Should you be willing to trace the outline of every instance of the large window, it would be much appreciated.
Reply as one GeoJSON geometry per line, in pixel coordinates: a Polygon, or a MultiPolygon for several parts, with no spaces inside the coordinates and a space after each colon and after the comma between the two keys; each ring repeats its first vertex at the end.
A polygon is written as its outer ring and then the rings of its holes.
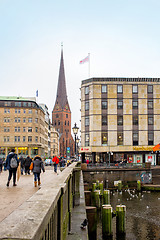
{"type": "Polygon", "coordinates": [[[138,109],[138,100],[133,100],[132,105],[133,109],[138,109]]]}
{"type": "Polygon", "coordinates": [[[138,115],[134,116],[133,117],[133,125],[138,125],[138,115]]]}
{"type": "Polygon", "coordinates": [[[9,142],[10,139],[9,136],[4,136],[4,142],[9,142]]]}
{"type": "Polygon", "coordinates": [[[32,127],[28,127],[28,132],[32,132],[32,127]]]}
{"type": "Polygon", "coordinates": [[[15,142],[20,142],[20,136],[15,136],[15,139],[14,137],[15,142]]]}
{"type": "Polygon", "coordinates": [[[148,145],[154,145],[154,136],[153,131],[149,131],[148,134],[148,145]]]}
{"type": "Polygon", "coordinates": [[[154,122],[153,115],[148,115],[148,125],[153,125],[154,122]]]}
{"type": "Polygon", "coordinates": [[[133,146],[138,146],[138,132],[133,132],[133,146]]]}
{"type": "Polygon", "coordinates": [[[147,87],[148,93],[153,93],[153,85],[148,85],[147,87]]]}
{"type": "Polygon", "coordinates": [[[107,125],[107,115],[102,115],[102,125],[107,125]]]}
{"type": "Polygon", "coordinates": [[[89,126],[89,117],[85,117],[85,126],[89,126]]]}
{"type": "Polygon", "coordinates": [[[102,101],[102,109],[107,109],[107,101],[102,101]]]}
{"type": "Polygon", "coordinates": [[[132,93],[138,93],[138,85],[133,85],[132,88],[132,93]]]}
{"type": "Polygon", "coordinates": [[[123,116],[117,116],[117,125],[122,126],[123,124],[123,116]]]}
{"type": "Polygon", "coordinates": [[[123,132],[117,132],[117,145],[123,145],[123,132]]]}
{"type": "Polygon", "coordinates": [[[85,134],[85,146],[89,146],[89,134],[87,134],[89,133],[85,134]]]}
{"type": "Polygon", "coordinates": [[[117,93],[123,93],[123,86],[121,85],[117,85],[117,93]]]}
{"type": "Polygon", "coordinates": [[[89,110],[89,101],[86,101],[85,104],[85,109],[86,111],[89,110]]]}
{"type": "Polygon", "coordinates": [[[108,134],[106,133],[102,133],[102,144],[108,144],[108,134]]]}
{"type": "Polygon", "coordinates": [[[28,118],[28,122],[31,123],[32,123],[32,118],[28,118]]]}
{"type": "Polygon", "coordinates": [[[32,136],[28,136],[28,142],[32,142],[32,136]]]}
{"type": "Polygon", "coordinates": [[[89,86],[86,86],[85,89],[85,94],[89,94],[89,86]]]}
{"type": "Polygon", "coordinates": [[[123,109],[123,100],[117,100],[117,108],[119,109],[123,109]]]}
{"type": "Polygon", "coordinates": [[[153,100],[148,100],[148,109],[153,109],[153,100]]]}
{"type": "Polygon", "coordinates": [[[101,91],[103,92],[101,93],[107,93],[107,85],[102,85],[101,91]]]}

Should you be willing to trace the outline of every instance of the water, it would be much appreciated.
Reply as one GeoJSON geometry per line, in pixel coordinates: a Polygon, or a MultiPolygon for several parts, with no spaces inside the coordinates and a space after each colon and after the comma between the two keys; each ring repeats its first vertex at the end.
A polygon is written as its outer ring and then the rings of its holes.
{"type": "MultiPolygon", "coordinates": [[[[112,192],[114,191],[111,192],[111,204],[113,208],[113,210],[116,210],[116,205],[122,204],[126,205],[126,236],[122,239],[129,240],[156,240],[160,239],[160,192],[153,192],[145,191],[147,192],[138,193],[134,190],[127,190],[120,193],[116,191],[112,192]]],[[[98,217],[98,218],[97,240],[102,240],[102,232],[101,215],[99,212],[98,217]]],[[[116,238],[116,219],[114,216],[113,221],[113,240],[121,240],[121,239],[118,235],[116,238]]]]}

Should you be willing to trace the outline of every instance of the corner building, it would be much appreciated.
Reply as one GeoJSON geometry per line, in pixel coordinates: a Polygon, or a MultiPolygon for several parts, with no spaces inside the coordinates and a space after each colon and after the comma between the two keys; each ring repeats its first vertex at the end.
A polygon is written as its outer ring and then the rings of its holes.
{"type": "Polygon", "coordinates": [[[153,153],[152,148],[160,142],[160,78],[92,78],[82,81],[81,86],[81,146],[80,151],[82,155],[82,162],[85,158],[89,158],[94,162],[103,162],[114,163],[124,161],[124,160],[136,164],[141,164],[147,162],[151,162],[152,165],[160,164],[160,153],[158,152],[153,153]]]}

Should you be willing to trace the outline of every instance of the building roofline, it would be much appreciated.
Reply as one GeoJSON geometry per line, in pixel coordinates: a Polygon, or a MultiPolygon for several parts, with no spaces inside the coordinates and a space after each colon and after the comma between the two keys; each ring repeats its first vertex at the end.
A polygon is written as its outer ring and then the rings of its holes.
{"type": "Polygon", "coordinates": [[[36,98],[34,97],[25,97],[17,96],[19,97],[15,96],[0,96],[0,100],[2,100],[9,101],[7,100],[12,101],[29,101],[36,102],[36,98]]]}

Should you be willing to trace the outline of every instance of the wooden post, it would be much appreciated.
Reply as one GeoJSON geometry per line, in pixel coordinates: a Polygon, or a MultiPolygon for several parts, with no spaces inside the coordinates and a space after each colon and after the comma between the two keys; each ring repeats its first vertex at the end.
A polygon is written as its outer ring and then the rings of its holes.
{"type": "Polygon", "coordinates": [[[96,180],[96,188],[99,189],[99,180],[96,180]]]}
{"type": "Polygon", "coordinates": [[[103,195],[103,181],[99,183],[100,194],[103,195]]]}
{"type": "Polygon", "coordinates": [[[103,203],[106,204],[110,204],[110,190],[104,190],[103,195],[103,203]]]}
{"type": "Polygon", "coordinates": [[[119,235],[124,235],[126,231],[126,206],[124,205],[117,205],[116,208],[116,233],[119,237],[119,235]]]}
{"type": "Polygon", "coordinates": [[[86,210],[88,222],[88,229],[89,239],[96,240],[97,240],[97,211],[96,207],[93,207],[89,206],[85,208],[87,209],[86,210]]]}
{"type": "Polygon", "coordinates": [[[121,191],[122,189],[122,181],[120,179],[118,182],[118,191],[121,191]]]}
{"type": "Polygon", "coordinates": [[[85,197],[85,202],[86,206],[91,206],[91,191],[84,191],[85,197]]]}
{"type": "Polygon", "coordinates": [[[100,197],[100,190],[95,190],[94,193],[94,206],[98,207],[96,208],[99,209],[100,209],[101,204],[100,197]]]}
{"type": "Polygon", "coordinates": [[[139,180],[137,180],[137,191],[141,191],[141,181],[139,180]]]}
{"type": "Polygon", "coordinates": [[[108,237],[112,236],[113,232],[112,234],[112,208],[109,204],[108,206],[103,205],[102,210],[102,231],[103,239],[108,239],[108,237]]]}
{"type": "Polygon", "coordinates": [[[93,193],[96,189],[96,185],[97,187],[96,183],[92,183],[92,191],[93,193]]]}

